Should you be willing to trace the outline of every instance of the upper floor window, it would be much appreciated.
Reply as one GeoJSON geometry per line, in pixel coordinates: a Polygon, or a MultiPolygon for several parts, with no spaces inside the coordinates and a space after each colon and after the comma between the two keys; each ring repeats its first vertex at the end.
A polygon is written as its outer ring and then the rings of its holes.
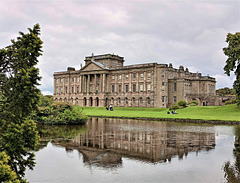
{"type": "Polygon", "coordinates": [[[143,79],[144,78],[144,74],[142,73],[140,73],[140,78],[143,79]]]}
{"type": "Polygon", "coordinates": [[[129,85],[126,85],[125,91],[126,93],[129,92],[129,85]]]}
{"type": "Polygon", "coordinates": [[[162,75],[163,79],[165,76],[165,72],[166,71],[162,70],[162,75]]]}
{"type": "Polygon", "coordinates": [[[65,87],[65,93],[67,93],[67,87],[65,87]]]}
{"type": "Polygon", "coordinates": [[[68,78],[65,78],[65,83],[68,83],[68,78]]]}
{"type": "Polygon", "coordinates": [[[79,86],[77,86],[77,93],[79,93],[79,86]]]}
{"type": "Polygon", "coordinates": [[[112,75],[112,80],[115,80],[115,75],[112,75]]]}
{"type": "Polygon", "coordinates": [[[120,74],[118,77],[119,81],[120,80],[122,79],[122,75],[120,74]]]}
{"type": "Polygon", "coordinates": [[[74,78],[72,78],[72,83],[74,83],[74,78]]]}
{"type": "Polygon", "coordinates": [[[56,92],[58,95],[59,91],[58,88],[56,88],[56,92]]]}
{"type": "Polygon", "coordinates": [[[136,79],[136,73],[133,73],[133,79],[136,79]]]}
{"type": "Polygon", "coordinates": [[[126,74],[126,79],[130,78],[129,77],[129,74],[126,74]]]}
{"type": "Polygon", "coordinates": [[[142,92],[143,92],[143,84],[140,84],[139,87],[139,91],[142,92]]]}
{"type": "Polygon", "coordinates": [[[151,90],[151,84],[147,84],[147,91],[150,92],[151,90]]]}
{"type": "Polygon", "coordinates": [[[136,92],[136,84],[133,84],[132,92],[136,92]]]}
{"type": "Polygon", "coordinates": [[[58,84],[59,83],[59,79],[56,79],[56,83],[58,84]]]}
{"type": "Polygon", "coordinates": [[[164,96],[162,96],[162,102],[164,102],[164,96]]]}
{"type": "Polygon", "coordinates": [[[78,76],[77,78],[77,82],[79,82],[80,78],[78,76]]]}
{"type": "Polygon", "coordinates": [[[122,88],[120,84],[118,87],[119,91],[117,92],[121,93],[121,88],[122,88]]]}
{"type": "Polygon", "coordinates": [[[112,93],[116,92],[115,91],[115,85],[112,85],[112,93]]]}
{"type": "Polygon", "coordinates": [[[149,71],[147,74],[147,78],[150,79],[151,77],[151,73],[149,71]]]}
{"type": "Polygon", "coordinates": [[[174,92],[178,91],[177,90],[177,83],[174,83],[174,92]]]}

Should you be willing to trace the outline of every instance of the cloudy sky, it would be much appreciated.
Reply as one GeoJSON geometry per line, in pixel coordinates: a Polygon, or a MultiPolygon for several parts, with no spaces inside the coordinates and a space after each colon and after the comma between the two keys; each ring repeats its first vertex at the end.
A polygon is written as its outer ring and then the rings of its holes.
{"type": "Polygon", "coordinates": [[[227,33],[234,33],[240,31],[240,1],[222,0],[117,0],[7,0],[0,0],[0,48],[3,48],[11,44],[10,40],[17,37],[19,31],[26,32],[28,27],[32,28],[34,24],[39,23],[41,27],[41,38],[44,42],[43,47],[43,55],[39,59],[39,66],[42,79],[40,88],[44,94],[53,94],[53,73],[56,71],[64,71],[69,65],[80,69],[80,64],[84,64],[84,59],[86,56],[109,53],[117,54],[125,58],[125,65],[156,62],[161,63],[172,63],[173,67],[177,68],[181,65],[189,68],[190,72],[200,72],[204,75],[209,75],[217,78],[217,88],[226,87],[232,87],[234,76],[229,77],[224,74],[223,68],[225,64],[226,58],[223,53],[222,48],[228,46],[225,41],[227,33]]]}

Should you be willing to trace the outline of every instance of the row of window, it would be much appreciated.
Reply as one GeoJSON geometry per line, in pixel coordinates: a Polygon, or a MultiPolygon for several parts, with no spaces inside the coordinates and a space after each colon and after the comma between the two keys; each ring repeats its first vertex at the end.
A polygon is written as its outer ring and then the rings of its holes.
{"type": "MultiPolygon", "coordinates": [[[[132,73],[132,78],[133,80],[137,78],[137,73],[132,73]]],[[[144,73],[142,72],[143,73],[139,73],[139,77],[140,79],[144,79],[144,73]]],[[[147,78],[150,79],[151,77],[151,72],[148,72],[147,74],[147,78]]],[[[118,74],[118,80],[121,80],[122,79],[122,75],[124,74],[118,74]]],[[[125,79],[128,80],[129,78],[129,74],[125,74],[125,79]]],[[[115,80],[115,75],[112,75],[112,80],[115,80]]]]}
{"type": "MultiPolygon", "coordinates": [[[[62,84],[64,80],[65,79],[65,83],[68,83],[68,80],[69,78],[57,78],[56,81],[57,84],[61,83],[62,84]]],[[[75,80],[78,84],[80,82],[80,78],[78,77],[72,77],[71,79],[71,83],[74,83],[75,80]]]]}
{"type": "MultiPolygon", "coordinates": [[[[115,85],[112,85],[112,93],[119,91],[117,92],[121,93],[122,91],[122,85],[118,85],[118,90],[115,90],[115,85]]],[[[143,92],[144,90],[144,86],[143,84],[139,84],[138,92],[139,90],[139,92],[143,92]]],[[[137,89],[136,84],[132,84],[132,92],[137,92],[137,89]]],[[[127,94],[130,90],[129,89],[129,85],[127,85],[129,84],[125,85],[125,90],[124,90],[127,94]]],[[[151,90],[151,84],[147,84],[146,87],[147,85],[147,91],[150,92],[151,90]]]]}

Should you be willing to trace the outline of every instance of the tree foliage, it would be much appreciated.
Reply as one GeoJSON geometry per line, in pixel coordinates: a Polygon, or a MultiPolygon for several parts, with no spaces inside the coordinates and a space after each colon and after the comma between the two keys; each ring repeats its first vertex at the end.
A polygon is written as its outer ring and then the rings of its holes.
{"type": "Polygon", "coordinates": [[[34,160],[34,154],[29,150],[34,150],[38,141],[38,136],[35,123],[31,120],[28,119],[33,110],[36,110],[39,99],[40,90],[37,87],[40,81],[39,70],[36,66],[38,62],[38,58],[41,54],[42,42],[40,38],[40,27],[37,23],[32,29],[28,29],[29,32],[25,34],[19,31],[20,36],[15,40],[11,40],[12,44],[0,50],[0,153],[7,156],[7,161],[2,161],[6,164],[9,165],[11,170],[15,172],[20,182],[24,182],[25,170],[28,168],[32,169],[35,163],[34,160]]]}
{"type": "Polygon", "coordinates": [[[223,87],[225,88],[221,88],[217,90],[216,91],[216,92],[218,96],[222,96],[235,95],[235,93],[234,89],[231,89],[227,87],[223,87]]]}
{"type": "Polygon", "coordinates": [[[227,44],[228,42],[228,47],[223,48],[224,54],[228,57],[226,61],[226,64],[224,68],[225,73],[229,76],[230,76],[230,72],[233,71],[236,76],[236,80],[234,81],[233,88],[235,89],[237,102],[238,102],[238,105],[240,105],[240,32],[238,32],[234,34],[228,33],[226,40],[227,44]]]}

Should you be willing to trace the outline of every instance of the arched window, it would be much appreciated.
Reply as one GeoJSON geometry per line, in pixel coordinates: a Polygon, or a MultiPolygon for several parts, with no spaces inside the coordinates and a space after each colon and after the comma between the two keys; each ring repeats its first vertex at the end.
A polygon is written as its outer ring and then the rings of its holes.
{"type": "Polygon", "coordinates": [[[147,104],[151,104],[151,100],[150,97],[147,97],[147,104]]]}
{"type": "Polygon", "coordinates": [[[98,108],[99,104],[99,99],[100,98],[96,97],[96,105],[98,108]]]}
{"type": "Polygon", "coordinates": [[[133,96],[132,101],[132,105],[135,105],[136,104],[136,100],[133,96]]]}
{"type": "Polygon", "coordinates": [[[111,98],[111,104],[115,105],[114,104],[114,98],[111,98]]]}
{"type": "Polygon", "coordinates": [[[88,105],[87,104],[87,100],[86,97],[84,97],[83,102],[84,106],[88,105]]]}
{"type": "Polygon", "coordinates": [[[143,98],[141,96],[139,99],[139,102],[142,106],[143,102],[143,98]]]}
{"type": "Polygon", "coordinates": [[[118,104],[121,104],[121,98],[119,96],[118,100],[118,104]]]}

